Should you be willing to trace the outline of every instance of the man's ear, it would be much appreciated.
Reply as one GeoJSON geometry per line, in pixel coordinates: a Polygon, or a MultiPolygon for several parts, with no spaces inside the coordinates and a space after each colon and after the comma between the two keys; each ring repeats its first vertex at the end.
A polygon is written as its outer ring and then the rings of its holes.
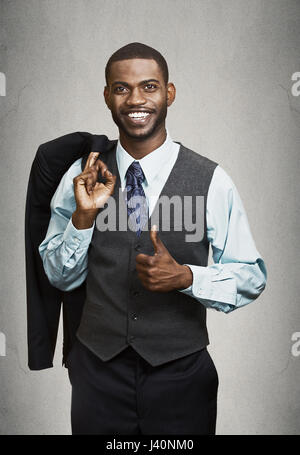
{"type": "Polygon", "coordinates": [[[175,85],[171,82],[170,81],[167,85],[167,102],[168,108],[174,102],[176,95],[176,90],[175,85]]]}
{"type": "Polygon", "coordinates": [[[105,101],[106,104],[109,109],[110,109],[109,94],[109,88],[110,87],[106,86],[105,85],[103,93],[105,101]]]}

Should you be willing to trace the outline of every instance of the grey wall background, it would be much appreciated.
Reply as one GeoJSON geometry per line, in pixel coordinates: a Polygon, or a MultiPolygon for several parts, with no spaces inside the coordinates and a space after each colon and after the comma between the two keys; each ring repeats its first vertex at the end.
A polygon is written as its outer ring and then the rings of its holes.
{"type": "Polygon", "coordinates": [[[0,331],[5,333],[7,341],[6,357],[0,357],[0,434],[70,434],[70,387],[66,370],[61,367],[61,337],[60,335],[54,369],[31,373],[27,367],[24,244],[24,208],[28,175],[38,144],[73,131],[84,130],[117,138],[117,131],[103,100],[104,67],[108,58],[116,49],[131,41],[140,41],[159,49],[169,62],[170,78],[177,86],[177,99],[169,110],[167,126],[174,139],[220,163],[236,184],[246,209],[257,248],[265,259],[268,271],[268,287],[256,302],[228,315],[210,311],[208,316],[211,344],[209,348],[218,370],[220,380],[217,434],[296,434],[300,432],[300,358],[291,355],[292,333],[300,331],[299,228],[299,190],[300,98],[291,95],[291,75],[300,69],[300,1],[226,0],[151,0],[2,0],[0,4],[0,69],[7,77],[7,95],[0,98],[1,170],[0,178],[1,192],[1,274],[0,331]]]}

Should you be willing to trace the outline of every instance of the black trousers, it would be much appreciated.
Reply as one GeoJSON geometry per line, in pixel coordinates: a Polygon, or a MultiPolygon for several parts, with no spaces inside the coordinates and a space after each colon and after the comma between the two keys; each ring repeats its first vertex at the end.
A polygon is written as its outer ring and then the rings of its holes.
{"type": "Polygon", "coordinates": [[[72,387],[71,416],[72,434],[135,435],[133,434],[174,435],[184,434],[191,435],[215,434],[217,405],[218,375],[214,364],[206,348],[176,360],[154,367],[147,362],[130,346],[109,361],[104,362],[93,353],[77,339],[67,360],[69,377],[72,387]]]}

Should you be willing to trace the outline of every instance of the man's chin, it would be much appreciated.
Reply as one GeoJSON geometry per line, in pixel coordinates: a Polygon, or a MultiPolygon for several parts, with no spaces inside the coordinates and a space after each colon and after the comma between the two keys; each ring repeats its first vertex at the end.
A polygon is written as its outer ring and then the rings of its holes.
{"type": "Polygon", "coordinates": [[[152,136],[156,129],[155,126],[149,128],[145,127],[131,128],[133,129],[125,128],[122,124],[122,128],[120,128],[126,136],[132,138],[130,139],[142,140],[140,141],[145,140],[152,136]]]}
{"type": "Polygon", "coordinates": [[[153,133],[153,131],[151,130],[149,131],[132,132],[126,131],[125,133],[127,136],[133,139],[140,140],[144,140],[150,138],[153,133]]]}

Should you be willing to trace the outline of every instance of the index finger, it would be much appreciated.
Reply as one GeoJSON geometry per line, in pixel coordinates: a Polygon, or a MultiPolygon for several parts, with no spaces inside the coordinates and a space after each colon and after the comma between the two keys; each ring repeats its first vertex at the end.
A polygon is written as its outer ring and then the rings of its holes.
{"type": "Polygon", "coordinates": [[[90,152],[90,153],[86,162],[86,164],[84,170],[84,171],[90,167],[94,165],[99,155],[99,152],[90,152]]]}
{"type": "Polygon", "coordinates": [[[146,266],[150,266],[152,262],[153,258],[154,257],[141,253],[136,256],[136,263],[142,265],[146,266]]]}

